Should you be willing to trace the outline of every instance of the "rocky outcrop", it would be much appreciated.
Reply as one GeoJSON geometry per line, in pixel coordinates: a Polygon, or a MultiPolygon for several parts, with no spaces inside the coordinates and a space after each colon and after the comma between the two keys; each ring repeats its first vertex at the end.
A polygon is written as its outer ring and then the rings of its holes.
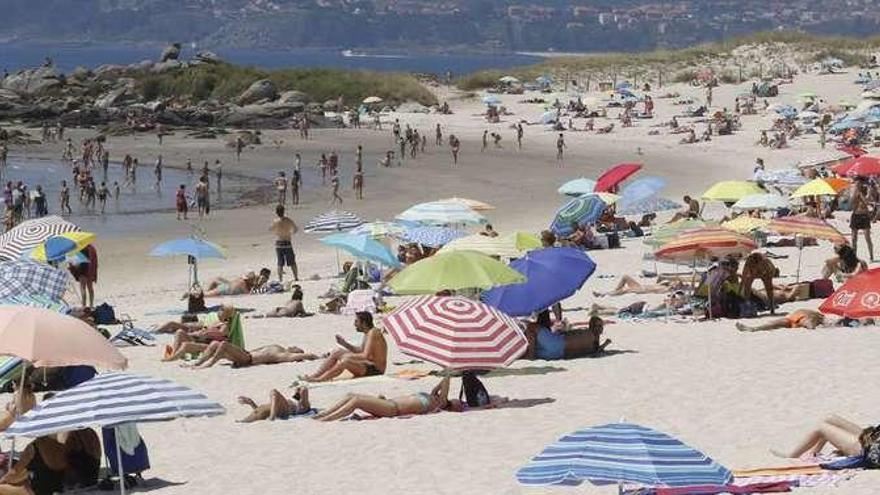
{"type": "Polygon", "coordinates": [[[232,108],[229,113],[224,119],[225,123],[232,126],[245,127],[278,128],[289,126],[291,118],[305,109],[305,104],[298,102],[288,103],[272,102],[267,103],[247,105],[232,108]]]}
{"type": "Polygon", "coordinates": [[[253,82],[237,99],[237,103],[240,105],[248,105],[263,101],[268,101],[275,100],[278,96],[277,89],[274,83],[267,79],[264,79],[253,82]]]}
{"type": "Polygon", "coordinates": [[[161,63],[174,60],[178,60],[181,52],[181,43],[173,43],[165,48],[162,53],[159,62],[161,63]]]}
{"type": "Polygon", "coordinates": [[[49,66],[22,70],[5,78],[0,85],[3,89],[10,90],[23,95],[37,95],[45,93],[51,90],[61,88],[64,84],[64,76],[53,67],[49,66]]]}
{"type": "Polygon", "coordinates": [[[195,56],[193,62],[195,63],[214,64],[218,64],[223,62],[221,58],[215,53],[210,51],[199,51],[195,56]]]}
{"type": "Polygon", "coordinates": [[[305,93],[301,91],[295,90],[289,90],[281,93],[278,98],[278,102],[283,103],[309,103],[310,97],[305,93]]]}

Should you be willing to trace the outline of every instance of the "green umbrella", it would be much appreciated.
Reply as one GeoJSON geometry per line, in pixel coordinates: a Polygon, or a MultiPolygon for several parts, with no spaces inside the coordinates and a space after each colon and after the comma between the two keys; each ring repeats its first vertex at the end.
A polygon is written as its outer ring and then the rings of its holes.
{"type": "Polygon", "coordinates": [[[651,236],[644,238],[644,244],[655,247],[665,244],[686,230],[700,228],[713,225],[701,219],[683,219],[672,223],[666,224],[656,229],[651,236]]]}
{"type": "Polygon", "coordinates": [[[440,253],[412,264],[393,277],[388,284],[396,294],[433,294],[442,290],[487,289],[494,287],[525,282],[526,278],[519,272],[484,254],[472,251],[457,251],[449,253],[440,253]]]}

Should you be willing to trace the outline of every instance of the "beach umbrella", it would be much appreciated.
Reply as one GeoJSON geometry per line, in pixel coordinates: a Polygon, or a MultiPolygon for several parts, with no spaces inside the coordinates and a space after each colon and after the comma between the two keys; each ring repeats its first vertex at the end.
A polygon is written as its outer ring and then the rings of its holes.
{"type": "Polygon", "coordinates": [[[528,251],[542,247],[542,243],[540,238],[534,234],[520,231],[517,231],[504,237],[511,237],[514,241],[514,245],[521,251],[528,251]]]}
{"type": "Polygon", "coordinates": [[[0,262],[0,298],[5,299],[22,296],[26,297],[43,296],[55,302],[60,301],[67,290],[71,279],[68,271],[44,264],[29,260],[15,260],[17,261],[0,262]]]}
{"type": "Polygon", "coordinates": [[[853,319],[880,317],[880,268],[874,268],[857,274],[850,278],[819,306],[819,310],[826,314],[834,314],[853,319]]]}
{"type": "Polygon", "coordinates": [[[75,232],[81,230],[75,225],[55,215],[25,221],[0,236],[0,260],[10,261],[20,258],[23,254],[31,251],[50,238],[69,232],[75,232]]]}
{"type": "Polygon", "coordinates": [[[742,234],[746,234],[765,227],[770,223],[770,220],[761,218],[757,218],[746,215],[742,215],[732,220],[722,223],[721,226],[726,229],[742,234]]]}
{"type": "Polygon", "coordinates": [[[745,210],[763,210],[767,211],[772,210],[785,209],[790,207],[789,199],[777,194],[765,193],[745,196],[732,205],[732,209],[745,210]]]}
{"type": "Polygon", "coordinates": [[[732,231],[718,227],[705,227],[683,232],[675,238],[664,244],[654,253],[657,258],[672,261],[694,261],[716,257],[720,258],[730,255],[745,255],[757,248],[757,244],[752,239],[732,231]]]}
{"type": "Polygon", "coordinates": [[[387,246],[366,235],[355,235],[343,233],[339,233],[322,238],[321,242],[329,246],[344,250],[359,259],[363,259],[384,265],[393,268],[397,268],[402,265],[399,261],[387,246]]]}
{"type": "Polygon", "coordinates": [[[95,241],[97,235],[87,232],[69,232],[51,237],[39,245],[25,256],[38,261],[47,262],[57,262],[62,261],[70,255],[77,253],[95,241]]]}
{"type": "Polygon", "coordinates": [[[487,95],[482,98],[482,102],[487,105],[492,106],[498,105],[501,103],[501,99],[497,96],[492,94],[488,95],[487,95]]]}
{"type": "Polygon", "coordinates": [[[622,182],[642,169],[642,165],[637,163],[621,163],[612,167],[603,173],[597,180],[595,191],[600,192],[609,192],[622,182]]]}
{"type": "Polygon", "coordinates": [[[183,238],[170,240],[155,246],[150,252],[150,256],[158,257],[187,256],[189,264],[188,283],[191,286],[198,283],[198,261],[202,259],[213,258],[226,259],[226,254],[225,249],[214,243],[194,237],[183,238]]]}
{"type": "Polygon", "coordinates": [[[731,472],[701,452],[664,433],[652,429],[629,423],[615,423],[577,431],[563,437],[545,449],[517,472],[516,477],[521,484],[541,486],[576,483],[586,479],[597,485],[626,483],[654,487],[671,487],[704,485],[723,486],[731,481],[731,472]]]}
{"type": "Polygon", "coordinates": [[[397,294],[432,294],[445,290],[480,289],[489,289],[493,287],[523,282],[527,279],[523,275],[501,262],[481,253],[470,251],[459,251],[448,253],[439,253],[411,264],[392,277],[388,285],[397,294]]]}
{"type": "Polygon", "coordinates": [[[715,184],[702,194],[702,199],[730,203],[736,202],[746,196],[757,194],[765,194],[766,191],[757,186],[755,183],[747,181],[722,181],[715,184]]]}
{"type": "Polygon", "coordinates": [[[632,181],[623,187],[620,192],[621,199],[627,204],[632,204],[656,196],[666,187],[667,183],[665,180],[658,177],[641,177],[632,181]]]}
{"type": "Polygon", "coordinates": [[[540,116],[539,121],[542,124],[549,124],[557,122],[559,115],[558,111],[552,110],[554,111],[546,111],[540,116]]]}
{"type": "Polygon", "coordinates": [[[799,160],[797,164],[797,168],[810,168],[822,166],[831,163],[846,159],[851,157],[851,155],[839,149],[828,149],[820,152],[812,153],[799,160]]]}
{"type": "Polygon", "coordinates": [[[616,214],[626,216],[633,215],[642,215],[664,211],[675,210],[681,208],[680,204],[666,198],[658,196],[653,196],[633,202],[627,200],[624,196],[616,205],[616,214]]]}
{"type": "MultiPolygon", "coordinates": [[[[72,388],[59,392],[52,398],[42,402],[15,422],[4,432],[5,436],[14,438],[21,436],[35,438],[56,433],[94,427],[113,427],[119,439],[119,426],[138,423],[167,421],[179,418],[216,416],[224,414],[225,410],[221,405],[186,387],[168,380],[125,373],[104,373],[96,376],[72,388]]],[[[122,456],[118,440],[116,446],[117,465],[119,469],[120,492],[124,495],[125,488],[122,456]]]]}
{"type": "Polygon", "coordinates": [[[404,354],[429,361],[447,369],[460,370],[501,368],[509,365],[526,351],[528,343],[519,325],[513,318],[486,304],[462,297],[423,296],[405,302],[383,319],[383,325],[404,354]]]}
{"type": "Polygon", "coordinates": [[[590,193],[595,191],[596,181],[586,178],[579,178],[567,182],[558,188],[557,192],[562,195],[573,196],[579,196],[590,193]]]}
{"type": "Polygon", "coordinates": [[[795,168],[786,168],[782,169],[765,171],[761,178],[761,182],[768,184],[773,184],[783,186],[800,186],[810,181],[801,172],[801,171],[795,168]]]}
{"type": "Polygon", "coordinates": [[[506,75],[500,78],[499,77],[499,82],[503,84],[517,84],[521,81],[517,78],[509,75],[506,75]]]}
{"type": "Polygon", "coordinates": [[[375,104],[380,103],[384,101],[383,99],[377,96],[370,96],[366,98],[363,101],[364,104],[375,104]]]}
{"type": "Polygon", "coordinates": [[[795,118],[799,111],[794,107],[790,105],[778,105],[772,110],[776,113],[784,118],[791,119],[795,118]]]}
{"type": "Polygon", "coordinates": [[[764,229],[783,235],[795,235],[826,240],[838,244],[846,243],[845,237],[835,228],[823,219],[802,215],[797,216],[782,217],[773,219],[764,229]]]}
{"type": "Polygon", "coordinates": [[[833,182],[822,178],[817,178],[805,184],[794,191],[790,196],[792,199],[801,197],[814,196],[835,196],[840,192],[834,185],[840,183],[836,181],[833,182]]]}
{"type": "Polygon", "coordinates": [[[358,216],[350,212],[333,210],[317,216],[308,222],[303,229],[305,233],[331,233],[348,231],[360,226],[364,223],[358,216]]]}
{"type": "Polygon", "coordinates": [[[469,235],[463,231],[445,227],[429,226],[422,226],[413,228],[407,229],[401,238],[403,240],[410,243],[414,243],[433,248],[437,248],[445,245],[457,239],[469,235]]]}
{"type": "Polygon", "coordinates": [[[480,212],[485,211],[494,210],[495,208],[493,205],[476,200],[456,197],[441,199],[436,202],[441,203],[446,203],[462,205],[474,211],[480,212]]]}
{"type": "Polygon", "coordinates": [[[608,205],[597,196],[582,196],[571,200],[560,208],[557,212],[549,228],[556,234],[560,236],[567,236],[573,234],[572,224],[575,223],[582,226],[596,223],[601,217],[608,205]]]}
{"type": "Polygon", "coordinates": [[[404,225],[394,222],[376,221],[366,223],[349,231],[348,234],[355,235],[365,235],[377,239],[382,239],[401,236],[405,233],[407,229],[404,225]]]}
{"type": "Polygon", "coordinates": [[[517,246],[517,240],[515,236],[493,237],[477,234],[457,238],[445,245],[440,251],[440,253],[445,253],[457,251],[476,251],[491,256],[497,256],[503,258],[517,258],[523,255],[524,251],[517,246]]]}
{"type": "Polygon", "coordinates": [[[880,159],[870,156],[864,155],[852,159],[849,163],[849,165],[844,175],[851,177],[873,177],[880,176],[880,159]]]}
{"type": "Polygon", "coordinates": [[[711,224],[701,219],[684,218],[674,222],[665,224],[654,230],[653,235],[644,238],[644,244],[651,246],[658,247],[666,243],[676,237],[681,233],[685,231],[711,226],[711,224]]]}
{"type": "Polygon", "coordinates": [[[415,205],[407,209],[396,217],[398,219],[418,222],[426,224],[440,225],[453,224],[481,224],[486,223],[487,219],[467,206],[460,203],[438,202],[429,202],[415,205]]]}
{"type": "Polygon", "coordinates": [[[553,247],[528,252],[524,257],[511,262],[509,266],[526,276],[526,282],[494,288],[482,294],[484,302],[508,314],[515,316],[525,316],[545,309],[571,296],[579,290],[596,269],[596,264],[583,250],[567,247],[553,247]]]}

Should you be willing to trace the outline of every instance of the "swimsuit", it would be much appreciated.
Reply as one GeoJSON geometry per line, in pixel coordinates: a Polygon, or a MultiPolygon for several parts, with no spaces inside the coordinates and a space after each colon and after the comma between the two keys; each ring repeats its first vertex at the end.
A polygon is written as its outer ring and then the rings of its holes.
{"type": "Polygon", "coordinates": [[[276,240],[275,244],[277,261],[277,266],[282,267],[287,266],[292,267],[296,264],[295,254],[290,240],[276,240]]]}
{"type": "Polygon", "coordinates": [[[431,397],[429,394],[422,392],[415,394],[415,397],[418,399],[422,406],[422,414],[428,414],[431,410],[431,397]]]}
{"type": "Polygon", "coordinates": [[[367,363],[365,366],[365,372],[364,377],[383,375],[384,373],[383,371],[379,370],[376,366],[371,363],[367,363]]]}
{"type": "Polygon", "coordinates": [[[565,351],[565,336],[561,333],[555,333],[544,327],[540,327],[537,332],[535,356],[539,359],[548,360],[557,360],[564,359],[565,351]]]}

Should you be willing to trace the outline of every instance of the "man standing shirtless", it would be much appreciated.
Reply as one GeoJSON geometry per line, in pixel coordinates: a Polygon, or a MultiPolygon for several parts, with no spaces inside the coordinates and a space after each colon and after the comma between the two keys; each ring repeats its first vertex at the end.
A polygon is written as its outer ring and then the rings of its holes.
{"type": "Polygon", "coordinates": [[[285,216],[285,209],[283,205],[276,206],[276,218],[271,225],[270,229],[276,236],[275,246],[277,259],[279,282],[283,282],[283,270],[285,266],[289,266],[293,274],[295,282],[299,280],[298,275],[298,269],[291,240],[293,234],[298,233],[298,227],[289,217],[285,216]]]}

